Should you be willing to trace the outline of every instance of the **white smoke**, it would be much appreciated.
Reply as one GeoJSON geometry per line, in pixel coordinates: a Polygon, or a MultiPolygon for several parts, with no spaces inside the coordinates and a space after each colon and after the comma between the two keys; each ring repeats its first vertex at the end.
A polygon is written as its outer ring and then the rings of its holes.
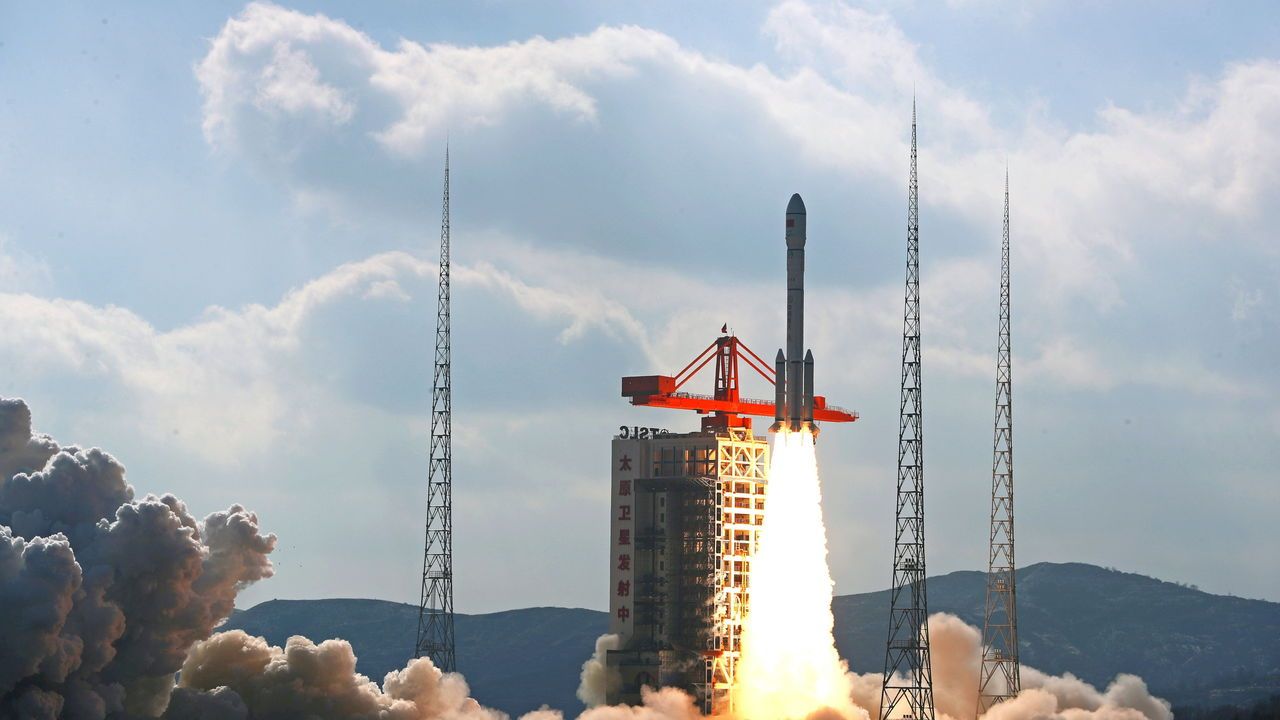
{"type": "Polygon", "coordinates": [[[620,636],[613,634],[605,634],[596,639],[593,656],[583,664],[577,696],[588,708],[604,705],[609,691],[616,688],[621,681],[617,674],[608,672],[606,661],[607,651],[619,649],[620,636]]]}
{"type": "Polygon", "coordinates": [[[265,640],[237,630],[218,634],[193,646],[181,672],[181,703],[176,702],[167,717],[178,720],[194,709],[212,720],[288,720],[301,717],[323,717],[329,720],[354,720],[374,717],[383,720],[424,720],[442,718],[453,720],[503,720],[504,714],[481,707],[472,697],[462,675],[441,673],[428,659],[411,660],[404,669],[387,674],[381,687],[356,671],[356,658],[348,641],[331,639],[317,644],[301,636],[290,637],[284,648],[270,646],[265,640]]]}
{"type": "Polygon", "coordinates": [[[657,690],[645,688],[642,691],[642,704],[638,706],[602,706],[589,709],[579,716],[579,720],[694,720],[703,716],[695,707],[693,697],[675,688],[664,688],[657,690]]]}
{"type": "MultiPolygon", "coordinates": [[[[1021,666],[1022,692],[1017,698],[996,706],[983,716],[983,720],[1173,720],[1169,702],[1152,695],[1141,678],[1130,674],[1120,674],[1102,691],[1068,673],[1061,676],[1051,676],[1027,666],[1021,666]]],[[[929,627],[935,708],[939,720],[974,720],[978,696],[978,679],[981,656],[981,636],[979,630],[953,615],[938,612],[929,618],[929,627]]],[[[646,693],[644,706],[640,708],[597,708],[581,716],[581,720],[608,720],[634,718],[649,720],[686,720],[693,706],[692,697],[673,689],[665,689],[660,699],[653,693],[646,693]]],[[[866,717],[879,718],[882,677],[880,673],[847,673],[853,711],[824,708],[805,720],[849,720],[866,717]]],[[[615,636],[606,635],[597,640],[597,656],[603,657],[598,648],[615,636]]],[[[594,670],[594,657],[584,664],[584,681],[590,665],[594,670]]]]}
{"type": "MultiPolygon", "coordinates": [[[[1020,670],[1023,691],[1015,698],[995,706],[982,716],[984,720],[1173,720],[1169,702],[1151,695],[1141,677],[1125,674],[1118,675],[1103,692],[1070,674],[1051,676],[1024,665],[1020,670]]],[[[981,652],[981,635],[978,629],[949,614],[937,613],[929,618],[929,627],[935,707],[940,720],[973,720],[976,713],[981,652]]],[[[854,702],[874,717],[879,717],[881,675],[877,672],[852,676],[855,687],[854,702]]]]}

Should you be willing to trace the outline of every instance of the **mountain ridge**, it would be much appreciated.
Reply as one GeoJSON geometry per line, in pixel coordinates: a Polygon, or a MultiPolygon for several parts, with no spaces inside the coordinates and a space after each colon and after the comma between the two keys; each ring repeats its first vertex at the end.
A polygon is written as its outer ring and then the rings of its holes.
{"type": "MultiPolygon", "coordinates": [[[[1280,690],[1280,603],[1207,593],[1193,587],[1083,563],[1038,563],[1017,570],[1021,661],[1053,675],[1069,672],[1092,684],[1104,686],[1120,672],[1142,675],[1153,691],[1179,704],[1220,704],[1252,700],[1280,690]]],[[[542,606],[487,613],[455,615],[458,667],[481,702],[515,716],[546,704],[572,715],[582,708],[575,695],[581,663],[591,655],[596,637],[607,631],[607,613],[590,609],[542,606]]],[[[319,600],[271,600],[235,613],[221,629],[242,629],[279,645],[295,633],[318,640],[339,636],[351,642],[359,659],[358,670],[377,681],[411,657],[417,622],[417,606],[392,601],[339,598],[319,600]]],[[[855,672],[880,672],[888,617],[888,590],[837,596],[832,602],[837,648],[855,672]]],[[[958,571],[928,578],[930,613],[948,612],[980,628],[986,574],[980,571],[958,571]]]]}

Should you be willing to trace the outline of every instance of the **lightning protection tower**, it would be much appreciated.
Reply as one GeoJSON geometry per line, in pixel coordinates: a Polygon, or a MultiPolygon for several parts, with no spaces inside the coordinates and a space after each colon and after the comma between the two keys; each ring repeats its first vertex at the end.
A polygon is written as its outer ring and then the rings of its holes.
{"type": "Polygon", "coordinates": [[[1008,173],[1006,169],[1006,179],[1002,246],[996,405],[995,410],[993,464],[988,565],[978,706],[979,717],[996,703],[1016,696],[1020,690],[1016,610],[1014,536],[1014,520],[1010,316],[1010,238],[1008,173]]]}
{"type": "Polygon", "coordinates": [[[456,671],[452,574],[451,376],[449,154],[446,146],[440,246],[437,323],[436,328],[428,483],[428,495],[424,559],[415,650],[415,657],[427,656],[442,672],[456,671]]]}
{"type": "Polygon", "coordinates": [[[922,720],[934,720],[934,708],[928,631],[924,534],[924,485],[922,443],[922,425],[917,146],[915,105],[913,100],[912,132],[910,162],[905,303],[900,399],[900,423],[894,557],[889,630],[880,707],[880,720],[907,716],[922,720]]]}

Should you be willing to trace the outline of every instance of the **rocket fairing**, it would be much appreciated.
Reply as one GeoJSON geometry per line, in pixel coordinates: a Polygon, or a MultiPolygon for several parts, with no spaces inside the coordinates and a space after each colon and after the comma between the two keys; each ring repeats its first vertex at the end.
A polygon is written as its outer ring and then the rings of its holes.
{"type": "Polygon", "coordinates": [[[807,427],[817,434],[817,427],[813,420],[814,397],[813,382],[813,353],[804,353],[803,333],[804,313],[804,270],[806,235],[806,209],[799,194],[793,194],[786,209],[785,237],[787,252],[787,324],[785,352],[780,348],[776,362],[775,397],[776,411],[774,424],[770,429],[776,431],[784,426],[795,432],[807,427]]]}

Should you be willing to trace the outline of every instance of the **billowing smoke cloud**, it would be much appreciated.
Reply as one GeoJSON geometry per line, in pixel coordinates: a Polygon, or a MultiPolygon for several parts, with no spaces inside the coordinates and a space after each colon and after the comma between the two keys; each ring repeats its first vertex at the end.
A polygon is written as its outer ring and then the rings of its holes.
{"type": "Polygon", "coordinates": [[[665,688],[655,691],[645,689],[642,693],[642,706],[604,706],[589,709],[580,716],[578,720],[693,720],[702,717],[696,708],[692,697],[682,691],[672,688],[665,688]]]}
{"type": "Polygon", "coordinates": [[[182,668],[181,682],[166,718],[182,720],[192,716],[220,720],[289,720],[300,717],[322,717],[332,720],[375,718],[382,720],[423,720],[439,718],[454,720],[503,720],[504,714],[481,707],[470,695],[465,680],[458,674],[443,674],[426,659],[412,660],[405,669],[387,674],[381,687],[356,671],[356,658],[348,641],[327,640],[317,645],[304,637],[291,637],[284,648],[270,646],[266,641],[239,631],[220,633],[194,646],[182,668]]]}
{"type": "Polygon", "coordinates": [[[606,664],[607,651],[619,649],[620,636],[613,634],[604,634],[596,640],[594,652],[591,658],[583,664],[577,696],[588,708],[604,705],[611,685],[616,686],[619,680],[615,674],[608,672],[606,664]]]}
{"type": "MultiPolygon", "coordinates": [[[[356,671],[356,658],[348,641],[331,639],[317,644],[301,636],[290,637],[283,648],[270,646],[266,641],[237,630],[217,634],[193,646],[182,669],[180,686],[176,688],[164,720],[291,720],[301,717],[320,717],[333,720],[506,720],[506,714],[483,707],[469,696],[469,688],[461,675],[439,671],[427,658],[411,660],[403,670],[390,672],[380,686],[356,671]]],[[[695,720],[701,717],[690,696],[672,687],[655,691],[645,690],[641,706],[601,706],[588,709],[578,720],[695,720]]],[[[584,667],[584,681],[597,684],[603,701],[604,651],[616,645],[616,636],[606,636],[597,642],[596,666],[589,674],[584,667]]],[[[521,716],[520,720],[564,720],[561,711],[545,708],[521,716]]]]}
{"type": "MultiPolygon", "coordinates": [[[[1173,720],[1169,702],[1151,695],[1143,680],[1135,675],[1121,674],[1104,690],[1099,690],[1070,674],[1051,676],[1024,665],[1021,672],[1023,690],[1017,698],[996,706],[983,716],[984,720],[1173,720]]],[[[953,615],[938,613],[930,617],[929,626],[935,707],[940,720],[975,720],[981,652],[980,631],[953,615]]],[[[658,693],[646,693],[644,708],[601,707],[590,710],[579,720],[682,720],[699,716],[692,709],[692,699],[676,690],[668,689],[658,693]]],[[[879,673],[849,673],[854,714],[835,712],[828,708],[817,712],[806,720],[851,720],[864,714],[872,718],[878,718],[882,679],[879,673]]],[[[583,685],[579,690],[580,697],[586,692],[588,672],[591,668],[592,687],[602,687],[604,680],[595,675],[595,666],[603,661],[602,645],[610,635],[597,640],[597,654],[583,665],[583,685]]]]}
{"type": "MultiPolygon", "coordinates": [[[[1051,676],[1024,665],[1021,670],[1022,691],[1017,698],[995,706],[983,716],[984,720],[1030,720],[1044,718],[1059,718],[1066,720],[1173,720],[1169,703],[1150,694],[1144,682],[1136,676],[1121,674],[1102,692],[1072,675],[1051,676]]],[[[978,678],[981,654],[981,636],[979,631],[953,615],[938,613],[930,617],[929,625],[935,706],[940,717],[950,720],[973,720],[976,711],[978,678]]],[[[880,674],[856,675],[855,703],[867,710],[872,717],[879,717],[880,674]]]]}
{"type": "Polygon", "coordinates": [[[247,584],[272,575],[268,558],[276,537],[259,533],[257,516],[237,505],[197,522],[180,500],[170,495],[135,498],[122,465],[104,451],[59,445],[48,436],[32,433],[31,412],[23,401],[0,399],[0,718],[84,720],[158,717],[168,705],[175,675],[193,644],[207,637],[232,610],[236,593],[247,584]]]}
{"type": "MultiPolygon", "coordinates": [[[[470,697],[467,683],[460,674],[440,672],[427,658],[411,660],[404,669],[386,674],[381,686],[356,671],[356,657],[349,642],[331,639],[317,644],[301,636],[290,637],[283,648],[271,646],[265,640],[236,630],[217,634],[192,646],[164,720],[292,720],[299,717],[320,717],[335,720],[506,720],[506,714],[484,707],[470,697]]],[[[579,715],[579,720],[695,720],[701,717],[691,696],[671,687],[655,691],[645,689],[640,706],[596,706],[579,715]]],[[[596,655],[583,666],[584,694],[603,703],[605,677],[604,652],[617,645],[617,637],[609,634],[597,641],[596,655]]],[[[547,707],[521,716],[520,720],[564,720],[561,712],[547,707]]]]}

